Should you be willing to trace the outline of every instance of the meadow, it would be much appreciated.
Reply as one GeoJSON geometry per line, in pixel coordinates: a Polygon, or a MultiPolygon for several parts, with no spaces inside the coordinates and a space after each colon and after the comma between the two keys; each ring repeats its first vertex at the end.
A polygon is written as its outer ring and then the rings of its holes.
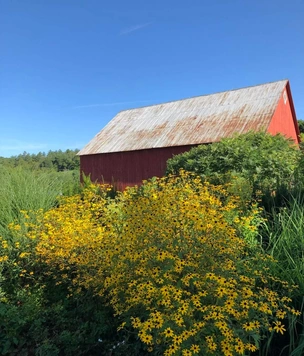
{"type": "Polygon", "coordinates": [[[26,158],[26,164],[0,163],[0,355],[114,355],[215,355],[299,356],[304,354],[304,194],[303,153],[284,137],[250,133],[207,146],[201,146],[168,161],[166,176],[143,182],[142,186],[129,188],[123,192],[116,192],[111,186],[92,183],[87,176],[80,186],[79,175],[72,151],[68,151],[70,166],[60,153],[60,161],[55,155],[26,158]]]}

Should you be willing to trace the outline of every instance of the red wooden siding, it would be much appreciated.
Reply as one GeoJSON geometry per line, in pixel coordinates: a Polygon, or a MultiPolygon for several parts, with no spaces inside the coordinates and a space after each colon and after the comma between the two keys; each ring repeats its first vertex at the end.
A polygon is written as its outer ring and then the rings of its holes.
{"type": "Polygon", "coordinates": [[[288,137],[294,139],[295,143],[299,143],[299,135],[298,126],[296,121],[296,117],[292,100],[290,93],[289,84],[282,94],[280,98],[274,114],[271,121],[267,131],[271,134],[276,135],[274,134],[280,133],[288,137]]]}
{"type": "Polygon", "coordinates": [[[160,177],[164,175],[166,167],[166,161],[174,155],[190,150],[195,145],[187,145],[189,146],[165,147],[166,148],[149,149],[134,151],[85,155],[80,157],[80,170],[86,175],[90,175],[92,181],[104,182],[105,183],[114,184],[118,189],[122,190],[129,186],[140,185],[143,180],[156,176],[160,177]]]}

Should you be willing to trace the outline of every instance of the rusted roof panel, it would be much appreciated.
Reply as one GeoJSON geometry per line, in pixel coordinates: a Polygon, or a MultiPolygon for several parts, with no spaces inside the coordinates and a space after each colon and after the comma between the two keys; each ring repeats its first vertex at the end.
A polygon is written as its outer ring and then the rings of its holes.
{"type": "Polygon", "coordinates": [[[156,105],[121,111],[78,153],[82,155],[139,150],[144,149],[198,144],[215,142],[225,137],[229,137],[235,133],[244,133],[250,131],[267,130],[280,97],[288,81],[281,81],[240,89],[202,96],[156,105]]]}

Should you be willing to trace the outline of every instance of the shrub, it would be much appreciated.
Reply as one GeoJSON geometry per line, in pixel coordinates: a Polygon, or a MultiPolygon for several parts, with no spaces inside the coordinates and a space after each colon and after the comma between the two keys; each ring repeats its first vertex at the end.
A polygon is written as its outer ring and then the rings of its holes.
{"type": "MultiPolygon", "coordinates": [[[[35,212],[20,212],[19,223],[9,225],[10,233],[0,238],[0,355],[81,355],[99,355],[103,350],[108,349],[120,340],[116,340],[116,329],[119,323],[113,319],[112,308],[105,305],[105,300],[88,289],[82,288],[72,283],[75,270],[71,264],[64,269],[57,268],[41,258],[36,252],[36,247],[40,237],[38,232],[42,232],[43,210],[35,212]],[[107,340],[102,343],[98,340],[107,340]]],[[[59,225],[61,220],[57,214],[59,225]]],[[[70,208],[74,207],[70,201],[70,208]]],[[[50,223],[43,228],[50,227],[50,223]]],[[[85,218],[81,221],[85,224],[85,218]]],[[[55,207],[53,211],[57,211],[55,207]]]]}
{"type": "Polygon", "coordinates": [[[238,212],[238,200],[228,195],[222,187],[214,187],[182,171],[180,176],[151,180],[139,188],[131,188],[118,195],[115,200],[107,199],[107,190],[97,193],[87,190],[84,194],[67,200],[66,205],[45,213],[42,228],[30,233],[38,241],[37,252],[50,267],[62,272],[73,271],[72,282],[80,288],[90,288],[103,297],[107,297],[121,323],[120,330],[125,335],[124,344],[130,340],[127,335],[138,335],[138,341],[133,344],[134,353],[147,352],[168,355],[193,355],[197,354],[234,355],[257,350],[261,338],[267,333],[281,333],[285,331],[284,319],[287,314],[298,313],[290,307],[288,294],[291,287],[270,274],[268,270],[273,261],[271,257],[263,255],[249,248],[242,236],[245,230],[256,231],[255,220],[259,212],[254,207],[249,214],[241,216],[238,212]]]}
{"type": "Polygon", "coordinates": [[[167,174],[177,174],[181,168],[194,173],[204,179],[220,184],[231,180],[234,176],[246,179],[253,194],[255,195],[261,191],[268,191],[272,192],[281,185],[285,185],[290,186],[293,181],[293,176],[300,156],[300,152],[292,141],[288,140],[280,134],[273,136],[267,133],[259,132],[250,132],[246,134],[223,139],[219,142],[207,145],[202,145],[194,148],[189,151],[169,159],[167,163],[167,174]]]}

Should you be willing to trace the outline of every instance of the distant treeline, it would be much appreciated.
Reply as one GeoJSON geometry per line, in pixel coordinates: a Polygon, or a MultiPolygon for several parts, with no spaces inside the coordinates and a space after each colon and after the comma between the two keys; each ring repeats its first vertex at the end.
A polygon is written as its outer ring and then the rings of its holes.
{"type": "Polygon", "coordinates": [[[25,152],[21,154],[7,158],[3,157],[0,157],[0,166],[11,167],[21,167],[30,169],[35,170],[46,169],[53,170],[59,172],[68,170],[72,170],[79,169],[80,163],[79,156],[76,155],[79,150],[78,149],[72,150],[68,149],[65,151],[60,150],[54,151],[49,151],[48,153],[40,152],[36,154],[32,154],[25,152]]]}

